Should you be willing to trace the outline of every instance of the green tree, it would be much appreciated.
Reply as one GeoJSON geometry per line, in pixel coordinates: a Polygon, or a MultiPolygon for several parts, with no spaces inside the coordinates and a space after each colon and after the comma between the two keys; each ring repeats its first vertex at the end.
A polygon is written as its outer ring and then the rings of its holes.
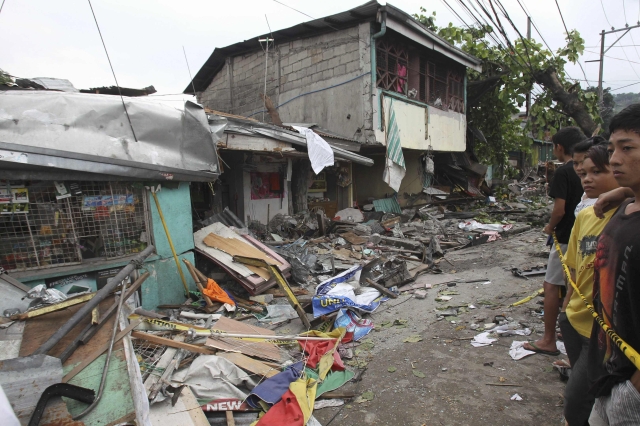
{"type": "Polygon", "coordinates": [[[499,165],[505,164],[509,150],[527,150],[532,136],[542,139],[567,125],[577,125],[589,136],[601,121],[598,110],[597,95],[582,89],[577,82],[569,80],[564,69],[567,62],[576,63],[584,49],[584,41],[576,30],[570,31],[566,36],[566,45],[553,53],[534,39],[528,40],[520,36],[514,42],[509,39],[497,13],[485,10],[490,22],[496,24],[497,31],[490,25],[478,25],[467,28],[456,27],[451,23],[444,27],[436,27],[434,15],[425,16],[426,10],[422,8],[415,18],[449,42],[483,61],[481,72],[469,70],[467,92],[467,119],[469,124],[481,130],[488,142],[476,144],[476,152],[480,160],[499,165]],[[525,104],[527,94],[531,92],[536,84],[543,90],[533,97],[528,120],[524,123],[516,118],[525,104]],[[495,42],[500,36],[503,40],[500,45],[495,42]]]}
{"type": "Polygon", "coordinates": [[[13,82],[13,80],[11,76],[6,72],[4,70],[0,69],[0,84],[4,84],[13,82]]]}

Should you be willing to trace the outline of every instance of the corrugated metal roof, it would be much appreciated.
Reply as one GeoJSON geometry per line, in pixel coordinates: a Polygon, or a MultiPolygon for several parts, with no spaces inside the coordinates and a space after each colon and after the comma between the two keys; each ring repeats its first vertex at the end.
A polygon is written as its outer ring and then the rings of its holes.
{"type": "Polygon", "coordinates": [[[389,4],[382,6],[377,1],[373,0],[358,7],[326,17],[302,23],[292,27],[266,34],[222,48],[216,48],[198,72],[193,79],[193,84],[189,84],[182,93],[193,94],[194,88],[197,92],[205,90],[219,71],[224,66],[226,58],[261,49],[259,39],[269,36],[277,40],[278,44],[316,34],[329,32],[353,26],[361,22],[374,21],[379,11],[386,12],[405,25],[410,26],[424,36],[433,41],[435,49],[466,66],[471,66],[477,70],[481,60],[448,43],[434,32],[428,29],[417,21],[409,14],[389,4]]]}

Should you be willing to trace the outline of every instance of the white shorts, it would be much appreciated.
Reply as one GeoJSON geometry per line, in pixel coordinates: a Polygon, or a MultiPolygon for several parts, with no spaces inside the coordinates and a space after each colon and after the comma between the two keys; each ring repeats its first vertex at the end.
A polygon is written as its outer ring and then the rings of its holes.
{"type": "Polygon", "coordinates": [[[636,389],[631,382],[627,380],[626,382],[620,383],[614,386],[610,396],[597,398],[593,408],[603,420],[610,426],[627,426],[640,425],[640,394],[636,389]]]}
{"type": "MultiPolygon", "coordinates": [[[[565,274],[561,262],[554,244],[551,249],[548,260],[547,266],[547,270],[545,276],[545,282],[555,285],[561,286],[565,286],[565,274]]],[[[562,251],[563,255],[566,254],[567,248],[567,244],[560,244],[562,251]]]]}

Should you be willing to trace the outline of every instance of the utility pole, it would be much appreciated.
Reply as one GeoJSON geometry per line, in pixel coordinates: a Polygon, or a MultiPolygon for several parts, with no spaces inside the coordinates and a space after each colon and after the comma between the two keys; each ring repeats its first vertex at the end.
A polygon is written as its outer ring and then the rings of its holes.
{"type": "MultiPolygon", "coordinates": [[[[531,104],[531,92],[528,92],[526,96],[526,114],[528,120],[530,112],[531,104]]],[[[532,21],[530,16],[528,16],[527,19],[527,40],[531,40],[531,31],[532,21]]]]}
{"type": "Polygon", "coordinates": [[[602,30],[600,34],[601,40],[600,59],[596,60],[584,61],[587,62],[599,62],[599,73],[598,92],[599,102],[601,109],[603,106],[603,81],[604,57],[607,52],[619,41],[632,29],[636,28],[640,28],[640,20],[637,25],[632,26],[626,25],[625,28],[615,29],[613,28],[609,31],[602,30]],[[623,31],[625,32],[613,42],[609,47],[605,49],[605,35],[620,32],[623,31]]]}

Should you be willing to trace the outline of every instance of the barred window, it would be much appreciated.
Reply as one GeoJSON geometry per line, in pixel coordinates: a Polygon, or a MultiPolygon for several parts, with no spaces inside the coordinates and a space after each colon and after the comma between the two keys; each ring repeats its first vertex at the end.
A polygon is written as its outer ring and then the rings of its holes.
{"type": "Polygon", "coordinates": [[[402,94],[407,95],[408,60],[409,58],[407,49],[397,44],[379,40],[376,44],[377,85],[383,89],[397,92],[402,94]]]}
{"type": "Polygon", "coordinates": [[[464,95],[464,67],[456,64],[452,61],[435,58],[431,55],[424,55],[424,49],[406,46],[400,42],[389,39],[384,39],[376,41],[376,64],[377,86],[382,89],[399,93],[436,107],[465,114],[464,95]]]}
{"type": "Polygon", "coordinates": [[[150,237],[148,200],[143,185],[118,182],[0,182],[0,267],[10,271],[21,271],[79,264],[89,259],[114,259],[137,253],[145,248],[150,237]]]}

